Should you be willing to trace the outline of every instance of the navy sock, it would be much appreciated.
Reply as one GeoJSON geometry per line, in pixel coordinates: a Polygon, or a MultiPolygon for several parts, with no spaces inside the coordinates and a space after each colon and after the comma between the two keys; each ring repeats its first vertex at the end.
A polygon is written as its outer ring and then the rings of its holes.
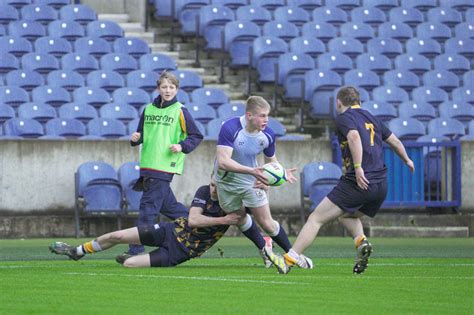
{"type": "Polygon", "coordinates": [[[241,232],[249,239],[260,249],[262,249],[265,245],[265,241],[258,228],[254,221],[252,221],[252,223],[251,227],[247,230],[241,232]]]}
{"type": "Polygon", "coordinates": [[[286,232],[282,226],[280,224],[278,234],[275,236],[271,236],[271,237],[275,243],[276,243],[286,252],[288,252],[292,247],[292,246],[289,240],[286,232]]]}

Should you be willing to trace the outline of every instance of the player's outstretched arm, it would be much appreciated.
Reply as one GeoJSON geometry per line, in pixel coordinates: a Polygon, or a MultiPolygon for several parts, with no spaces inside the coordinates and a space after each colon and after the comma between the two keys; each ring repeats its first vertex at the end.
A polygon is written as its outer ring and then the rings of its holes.
{"type": "Polygon", "coordinates": [[[243,165],[239,163],[232,159],[233,148],[225,146],[217,146],[216,157],[219,169],[232,172],[239,173],[249,174],[254,176],[258,180],[266,184],[268,184],[267,180],[263,173],[263,168],[261,167],[254,168],[243,165]]]}
{"type": "Polygon", "coordinates": [[[188,223],[191,228],[199,228],[220,225],[236,225],[244,214],[238,213],[230,213],[223,217],[211,217],[203,215],[203,209],[199,207],[191,207],[189,211],[188,223]]]}
{"type": "Polygon", "coordinates": [[[414,165],[413,161],[409,158],[407,154],[404,145],[393,133],[384,141],[390,145],[390,146],[395,152],[409,168],[412,173],[414,172],[414,165]]]}

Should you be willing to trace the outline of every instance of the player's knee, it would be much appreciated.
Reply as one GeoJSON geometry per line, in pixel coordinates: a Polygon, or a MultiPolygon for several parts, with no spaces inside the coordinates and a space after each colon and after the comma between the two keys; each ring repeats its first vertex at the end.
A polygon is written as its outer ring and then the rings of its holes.
{"type": "Polygon", "coordinates": [[[130,258],[128,258],[123,264],[124,267],[129,268],[134,268],[141,267],[137,265],[134,261],[134,259],[130,258]]]}
{"type": "Polygon", "coordinates": [[[268,220],[266,220],[263,222],[261,224],[262,229],[269,235],[274,235],[278,227],[278,223],[272,219],[268,220]]]}

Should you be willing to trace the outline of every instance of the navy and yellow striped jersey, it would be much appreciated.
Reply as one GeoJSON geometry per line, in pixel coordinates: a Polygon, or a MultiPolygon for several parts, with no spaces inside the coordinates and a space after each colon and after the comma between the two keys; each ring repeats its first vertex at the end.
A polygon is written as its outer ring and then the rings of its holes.
{"type": "MultiPolygon", "coordinates": [[[[183,249],[188,253],[191,258],[201,256],[223,236],[229,227],[228,225],[222,225],[199,228],[190,228],[188,222],[188,217],[180,217],[173,222],[175,226],[174,231],[176,239],[183,249]]],[[[191,207],[198,207],[203,209],[203,215],[211,217],[222,217],[226,215],[219,205],[219,202],[211,200],[209,185],[199,187],[195,195],[191,207]]]]}
{"type": "Polygon", "coordinates": [[[363,151],[362,161],[361,165],[364,171],[365,177],[372,183],[376,183],[386,179],[386,167],[384,163],[383,150],[383,142],[391,135],[391,131],[379,119],[375,117],[366,110],[362,109],[359,105],[352,106],[341,114],[336,117],[337,135],[341,148],[344,165],[346,169],[345,178],[355,181],[355,174],[352,157],[347,141],[347,135],[351,129],[358,131],[361,139],[363,151]]]}

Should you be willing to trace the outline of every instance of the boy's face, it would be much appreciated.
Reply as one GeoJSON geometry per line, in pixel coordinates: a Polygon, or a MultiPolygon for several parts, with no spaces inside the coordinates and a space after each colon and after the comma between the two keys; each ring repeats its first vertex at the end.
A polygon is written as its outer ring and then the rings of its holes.
{"type": "Polygon", "coordinates": [[[177,87],[168,80],[163,78],[162,82],[158,88],[158,91],[163,100],[168,101],[170,101],[176,96],[177,92],[177,87]]]}
{"type": "Polygon", "coordinates": [[[254,112],[250,112],[250,111],[246,113],[249,123],[253,128],[259,131],[261,131],[265,129],[268,123],[269,119],[269,115],[270,109],[257,107],[254,112]]]}

